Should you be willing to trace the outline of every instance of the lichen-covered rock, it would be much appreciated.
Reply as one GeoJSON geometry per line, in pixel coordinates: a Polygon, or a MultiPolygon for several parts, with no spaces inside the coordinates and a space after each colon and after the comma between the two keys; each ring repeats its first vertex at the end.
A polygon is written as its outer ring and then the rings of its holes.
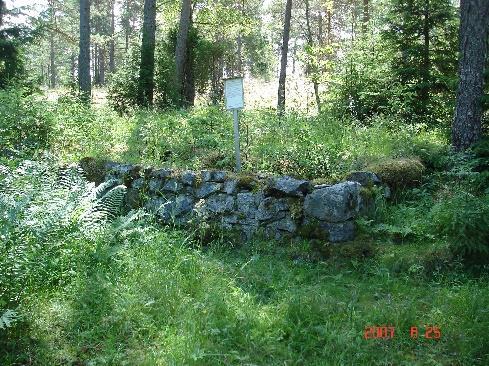
{"type": "Polygon", "coordinates": [[[207,182],[216,182],[220,183],[224,182],[228,174],[224,171],[217,171],[205,170],[203,171],[202,172],[202,181],[207,182]]]}
{"type": "Polygon", "coordinates": [[[182,189],[182,183],[181,183],[175,179],[169,179],[171,180],[166,181],[162,188],[162,191],[176,193],[182,189]]]}
{"type": "Polygon", "coordinates": [[[311,191],[312,187],[311,183],[306,180],[300,180],[287,176],[277,177],[271,179],[268,185],[266,190],[269,195],[288,196],[298,197],[302,197],[311,191]]]}
{"type": "Polygon", "coordinates": [[[343,182],[332,186],[318,189],[306,196],[304,204],[304,210],[305,214],[314,218],[324,221],[336,223],[348,220],[357,216],[360,211],[361,205],[361,200],[360,191],[361,185],[357,182],[343,182]]]}
{"type": "Polygon", "coordinates": [[[268,228],[270,228],[274,230],[275,231],[279,231],[286,232],[291,234],[296,232],[297,230],[297,225],[295,221],[289,216],[291,215],[286,215],[285,217],[281,219],[268,224],[268,228]]]}
{"type": "Polygon", "coordinates": [[[347,222],[335,223],[331,223],[323,222],[319,223],[319,227],[323,230],[328,234],[328,240],[333,243],[335,243],[353,240],[355,236],[355,225],[353,221],[345,221],[347,222]]]}
{"type": "Polygon", "coordinates": [[[196,191],[196,196],[199,198],[205,198],[216,192],[219,192],[222,188],[222,183],[206,182],[205,181],[196,191]]]}
{"type": "Polygon", "coordinates": [[[258,209],[255,216],[257,220],[262,221],[270,221],[277,220],[281,219],[285,217],[285,213],[288,209],[288,205],[286,200],[282,198],[267,197],[260,202],[258,206],[258,209]]]}
{"type": "Polygon", "coordinates": [[[361,185],[366,187],[374,185],[380,185],[381,181],[379,177],[374,173],[366,171],[357,171],[349,174],[346,179],[347,181],[351,181],[360,183],[361,185]]]}
{"type": "Polygon", "coordinates": [[[148,189],[149,193],[156,193],[161,191],[163,185],[163,181],[161,179],[155,178],[153,178],[149,180],[148,185],[148,189]]]}
{"type": "Polygon", "coordinates": [[[255,219],[256,213],[257,212],[256,195],[250,192],[243,193],[237,193],[237,210],[240,215],[244,218],[248,218],[255,219]]]}
{"type": "Polygon", "coordinates": [[[233,179],[229,180],[227,180],[224,182],[223,191],[227,194],[234,194],[237,190],[237,180],[233,179]]]}
{"type": "Polygon", "coordinates": [[[184,185],[188,186],[192,186],[195,184],[196,180],[196,175],[194,172],[190,171],[184,171],[181,175],[181,181],[184,185]]]}
{"type": "Polygon", "coordinates": [[[151,178],[164,179],[171,177],[173,170],[169,169],[156,169],[158,170],[153,170],[150,174],[150,176],[151,178]]]}
{"type": "Polygon", "coordinates": [[[210,197],[206,199],[202,207],[205,213],[214,214],[221,214],[226,212],[230,212],[234,210],[234,206],[235,200],[233,196],[225,194],[218,194],[210,197]]]}
{"type": "Polygon", "coordinates": [[[169,222],[176,219],[191,213],[194,207],[194,202],[191,196],[184,195],[179,195],[179,196],[168,198],[170,199],[160,198],[153,198],[146,204],[146,208],[156,213],[159,218],[165,222],[169,222]]]}

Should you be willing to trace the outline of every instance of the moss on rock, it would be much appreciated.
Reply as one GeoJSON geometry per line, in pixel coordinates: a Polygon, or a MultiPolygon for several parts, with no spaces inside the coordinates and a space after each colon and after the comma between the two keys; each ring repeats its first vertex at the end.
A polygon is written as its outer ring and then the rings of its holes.
{"type": "Polygon", "coordinates": [[[379,176],[381,180],[394,190],[400,190],[417,186],[422,182],[423,175],[426,169],[419,159],[413,158],[401,158],[399,159],[389,159],[376,164],[369,167],[368,170],[375,172],[379,176]]]}

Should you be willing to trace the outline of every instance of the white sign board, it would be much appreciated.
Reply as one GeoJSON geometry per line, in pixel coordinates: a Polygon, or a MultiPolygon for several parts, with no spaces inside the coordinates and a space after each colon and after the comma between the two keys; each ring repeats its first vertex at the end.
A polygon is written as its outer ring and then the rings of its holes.
{"type": "Polygon", "coordinates": [[[234,78],[230,79],[225,79],[225,92],[226,108],[227,110],[240,109],[244,108],[244,99],[243,82],[243,78],[234,78]]]}

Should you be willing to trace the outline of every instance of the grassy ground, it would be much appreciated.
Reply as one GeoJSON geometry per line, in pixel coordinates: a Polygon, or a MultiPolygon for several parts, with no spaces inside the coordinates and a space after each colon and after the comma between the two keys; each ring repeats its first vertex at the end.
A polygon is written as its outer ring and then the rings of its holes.
{"type": "MultiPolygon", "coordinates": [[[[291,114],[279,121],[271,110],[247,111],[242,116],[242,145],[246,171],[285,174],[330,181],[342,178],[347,172],[402,157],[419,159],[427,167],[415,187],[399,187],[390,201],[379,201],[374,215],[358,221],[359,237],[355,242],[335,246],[316,240],[279,243],[261,240],[238,244],[219,236],[202,248],[197,234],[155,225],[151,218],[130,221],[126,216],[94,233],[74,223],[80,213],[78,207],[65,203],[79,191],[53,188],[43,183],[44,169],[36,179],[25,167],[18,172],[23,189],[13,194],[0,191],[0,239],[0,317],[4,309],[13,309],[17,315],[11,327],[0,329],[0,365],[294,365],[485,365],[489,363],[489,291],[487,268],[479,265],[469,270],[463,260],[467,250],[474,250],[476,259],[486,258],[489,218],[489,197],[486,153],[464,156],[449,153],[446,130],[432,126],[407,125],[389,118],[378,118],[365,125],[324,115],[313,117],[291,114]],[[366,326],[395,326],[394,339],[364,339],[366,326]],[[438,326],[442,334],[439,340],[424,339],[424,330],[429,326],[438,326]],[[410,339],[410,327],[419,326],[420,338],[410,339]]],[[[47,104],[1,92],[0,108],[2,145],[16,150],[20,140],[32,150],[22,158],[40,159],[39,145],[50,150],[60,162],[71,162],[87,156],[154,165],[194,168],[233,168],[232,116],[215,108],[163,112],[135,111],[122,117],[100,105],[90,109],[66,97],[47,104]]],[[[0,165],[15,167],[18,161],[0,157],[0,165]]],[[[5,179],[0,166],[0,186],[5,179]]]]}
{"type": "MultiPolygon", "coordinates": [[[[146,227],[132,232],[130,238],[111,240],[104,236],[84,244],[86,257],[67,283],[32,295],[22,305],[25,327],[12,332],[14,338],[3,357],[3,363],[63,364],[198,365],[353,365],[357,364],[400,365],[451,365],[486,364],[489,346],[486,331],[489,324],[489,289],[486,278],[471,279],[462,274],[438,273],[428,278],[414,269],[396,274],[390,262],[381,255],[376,259],[354,260],[339,255],[329,259],[310,260],[306,242],[278,247],[273,243],[255,242],[244,247],[230,249],[216,243],[205,250],[190,248],[184,233],[146,227]],[[370,325],[391,325],[396,327],[394,338],[386,340],[364,339],[364,328],[370,325]],[[410,326],[419,326],[421,334],[428,325],[437,325],[442,331],[441,340],[410,339],[410,326]]],[[[381,249],[390,254],[389,246],[381,249]]]]}

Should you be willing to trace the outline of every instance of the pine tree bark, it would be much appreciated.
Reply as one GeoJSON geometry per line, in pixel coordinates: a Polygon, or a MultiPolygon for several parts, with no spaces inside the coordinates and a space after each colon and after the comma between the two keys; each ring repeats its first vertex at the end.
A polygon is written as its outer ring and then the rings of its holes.
{"type": "MultiPolygon", "coordinates": [[[[52,29],[50,32],[50,88],[55,88],[56,86],[57,75],[56,70],[56,64],[55,43],[54,32],[52,29]]],[[[51,25],[54,29],[56,26],[56,16],[55,12],[54,1],[50,0],[49,2],[50,18],[51,25]]]]}
{"type": "MultiPolygon", "coordinates": [[[[309,0],[305,0],[306,10],[306,19],[307,41],[307,45],[312,48],[314,45],[314,40],[312,35],[311,24],[311,9],[309,5],[309,0]]],[[[314,95],[316,99],[316,106],[318,110],[318,113],[321,113],[321,100],[319,96],[319,84],[316,79],[316,75],[312,75],[312,83],[314,90],[314,95]]],[[[309,62],[306,68],[306,72],[310,77],[314,71],[311,66],[309,62]]],[[[309,56],[312,57],[312,55],[309,56]]]]}
{"type": "Polygon", "coordinates": [[[363,12],[362,27],[362,31],[365,35],[367,33],[368,29],[368,24],[370,20],[369,0],[363,0],[363,12]]]}
{"type": "Polygon", "coordinates": [[[139,82],[139,104],[143,106],[153,106],[154,79],[154,72],[155,58],[154,60],[155,46],[156,18],[156,0],[145,0],[144,5],[143,36],[142,35],[141,56],[139,82]]]}
{"type": "Polygon", "coordinates": [[[180,16],[179,30],[178,33],[175,54],[175,74],[177,91],[178,91],[180,105],[184,105],[186,104],[184,92],[185,73],[187,60],[188,44],[188,37],[191,21],[191,0],[182,0],[182,6],[180,16]]]}
{"type": "Polygon", "coordinates": [[[83,99],[90,101],[91,96],[91,89],[90,66],[90,0],[80,0],[80,30],[79,51],[78,68],[79,88],[83,99]]]}
{"type": "Polygon", "coordinates": [[[110,17],[111,21],[110,26],[110,32],[109,53],[109,72],[112,73],[115,71],[115,39],[114,41],[115,33],[115,16],[114,12],[115,0],[111,0],[109,1],[110,13],[110,17]]]}
{"type": "Polygon", "coordinates": [[[461,14],[460,33],[459,79],[456,105],[452,130],[452,144],[457,151],[463,151],[479,140],[481,136],[482,103],[484,80],[484,71],[487,53],[487,46],[489,27],[489,0],[461,0],[460,9],[461,14]]]}
{"type": "Polygon", "coordinates": [[[280,117],[285,112],[286,89],[286,72],[287,66],[288,46],[290,35],[291,12],[292,10],[292,0],[287,0],[286,5],[284,22],[283,37],[282,45],[281,50],[281,64],[279,80],[278,92],[278,96],[277,111],[280,117]]]}
{"type": "Polygon", "coordinates": [[[431,74],[430,70],[431,66],[430,55],[430,0],[424,0],[423,18],[423,49],[422,54],[421,75],[422,81],[419,92],[420,108],[418,112],[419,117],[425,116],[428,112],[429,101],[430,95],[430,84],[431,74]]]}

